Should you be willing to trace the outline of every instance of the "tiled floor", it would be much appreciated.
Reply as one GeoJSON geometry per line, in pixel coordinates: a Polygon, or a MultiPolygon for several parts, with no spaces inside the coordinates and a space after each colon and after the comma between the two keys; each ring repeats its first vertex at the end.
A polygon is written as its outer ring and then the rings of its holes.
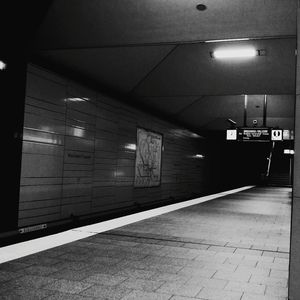
{"type": "Polygon", "coordinates": [[[0,265],[0,299],[119,299],[126,300],[133,299],[142,300],[163,299],[180,300],[205,299],[280,300],[287,299],[287,287],[289,255],[290,205],[290,188],[255,188],[185,208],[145,220],[45,251],[5,263],[0,265]]]}

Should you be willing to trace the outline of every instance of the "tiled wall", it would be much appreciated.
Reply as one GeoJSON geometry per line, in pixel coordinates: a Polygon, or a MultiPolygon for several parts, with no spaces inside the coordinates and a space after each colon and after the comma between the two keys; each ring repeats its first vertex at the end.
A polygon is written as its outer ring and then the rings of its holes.
{"type": "Polygon", "coordinates": [[[204,192],[206,187],[204,174],[206,160],[194,158],[194,154],[205,154],[204,140],[194,136],[188,131],[134,109],[106,96],[81,86],[46,70],[30,65],[28,70],[23,147],[19,215],[19,227],[68,219],[72,215],[77,216],[97,214],[104,214],[113,210],[174,198],[179,199],[191,198],[204,192]],[[136,144],[136,127],[143,127],[163,134],[162,173],[161,186],[151,188],[133,188],[134,175],[135,151],[131,146],[136,144]]]}

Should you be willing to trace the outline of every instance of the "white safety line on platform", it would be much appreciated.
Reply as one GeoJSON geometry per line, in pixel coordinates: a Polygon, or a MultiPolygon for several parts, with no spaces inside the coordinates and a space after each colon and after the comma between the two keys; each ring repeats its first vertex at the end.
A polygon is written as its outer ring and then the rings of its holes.
{"type": "Polygon", "coordinates": [[[202,197],[182,202],[161,207],[133,214],[94,224],[81,227],[55,234],[31,240],[7,246],[0,248],[0,263],[10,261],[22,257],[46,250],[72,242],[110,230],[153,217],[177,210],[228,195],[252,188],[253,186],[246,186],[243,187],[223,192],[202,197]]]}

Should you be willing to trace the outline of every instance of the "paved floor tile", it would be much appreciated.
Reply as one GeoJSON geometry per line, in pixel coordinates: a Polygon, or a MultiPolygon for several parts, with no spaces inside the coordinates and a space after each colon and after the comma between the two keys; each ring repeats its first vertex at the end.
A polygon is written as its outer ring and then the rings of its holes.
{"type": "Polygon", "coordinates": [[[178,274],[186,275],[190,275],[194,276],[197,275],[202,277],[211,278],[217,271],[217,269],[209,268],[205,267],[199,268],[187,267],[185,267],[179,271],[178,274]]]}
{"type": "Polygon", "coordinates": [[[48,277],[44,276],[26,275],[21,277],[20,277],[13,280],[12,281],[13,284],[20,287],[27,287],[39,289],[40,288],[51,283],[55,282],[55,279],[48,277]]]}
{"type": "Polygon", "coordinates": [[[123,287],[123,288],[139,290],[150,292],[152,292],[156,290],[166,282],[162,281],[152,280],[138,279],[131,278],[124,281],[120,284],[119,283],[119,287],[123,287]]]}
{"type": "Polygon", "coordinates": [[[100,285],[93,285],[93,286],[87,289],[82,292],[81,293],[82,296],[87,296],[94,297],[100,300],[117,300],[121,299],[127,295],[133,290],[129,289],[128,289],[116,287],[112,287],[100,285]]]}
{"type": "Polygon", "coordinates": [[[3,300],[39,300],[44,299],[48,296],[52,295],[54,291],[49,291],[41,289],[34,289],[30,288],[26,287],[28,288],[18,288],[5,293],[4,295],[0,295],[0,299],[3,300]]]}
{"type": "Polygon", "coordinates": [[[223,290],[219,290],[207,288],[203,288],[199,294],[198,293],[197,298],[207,299],[208,300],[240,300],[241,298],[243,293],[241,292],[229,291],[223,290]]]}
{"type": "Polygon", "coordinates": [[[266,293],[267,296],[271,296],[286,297],[288,296],[288,289],[286,288],[270,286],[267,286],[266,293]]]}
{"type": "Polygon", "coordinates": [[[135,290],[133,291],[121,299],[122,300],[167,300],[171,299],[172,295],[167,294],[163,294],[150,292],[147,292],[135,290]]]}
{"type": "Polygon", "coordinates": [[[287,271],[279,270],[271,269],[270,276],[271,277],[281,278],[285,278],[288,279],[289,273],[287,269],[287,271]]]}
{"type": "Polygon", "coordinates": [[[59,270],[57,269],[59,268],[46,266],[33,265],[21,270],[22,272],[22,273],[26,274],[42,276],[46,276],[59,270]]]}
{"type": "Polygon", "coordinates": [[[218,289],[222,290],[226,286],[228,282],[227,280],[217,279],[210,279],[202,277],[200,277],[196,276],[198,277],[193,277],[186,283],[189,285],[197,285],[203,287],[209,288],[218,289]]]}
{"type": "Polygon", "coordinates": [[[77,281],[73,281],[61,279],[62,280],[57,280],[54,282],[44,286],[43,289],[56,291],[73,294],[77,294],[82,291],[88,288],[93,285],[90,283],[83,282],[77,281]]]}
{"type": "Polygon", "coordinates": [[[248,271],[242,271],[238,272],[236,271],[234,272],[218,271],[213,275],[213,278],[218,279],[222,279],[226,280],[243,282],[247,282],[249,281],[252,274],[248,271]]]}
{"type": "Polygon", "coordinates": [[[260,295],[248,293],[244,293],[241,300],[287,300],[287,298],[285,297],[270,296],[264,295],[260,295]]]}
{"type": "Polygon", "coordinates": [[[250,280],[250,284],[251,283],[263,284],[273,286],[287,287],[287,279],[283,278],[277,278],[271,277],[259,276],[253,275],[250,280]]]}
{"type": "Polygon", "coordinates": [[[84,279],[84,282],[88,282],[97,284],[104,285],[112,286],[117,285],[125,281],[129,277],[120,276],[116,276],[104,274],[95,274],[93,275],[88,277],[84,279]]]}
{"type": "Polygon", "coordinates": [[[190,284],[186,283],[182,284],[175,282],[166,282],[168,283],[164,283],[160,288],[155,291],[159,293],[164,293],[176,295],[191,297],[195,297],[200,291],[202,288],[203,287],[198,284],[190,284]]]}
{"type": "Polygon", "coordinates": [[[47,300],[95,300],[95,298],[83,296],[81,295],[70,294],[58,292],[56,292],[50,296],[45,298],[47,300]]]}
{"type": "Polygon", "coordinates": [[[246,292],[259,295],[264,295],[266,289],[266,285],[247,283],[243,282],[231,281],[225,286],[225,290],[235,291],[246,292]]]}
{"type": "Polygon", "coordinates": [[[174,295],[170,300],[199,300],[199,298],[187,297],[182,296],[178,296],[174,295]]]}
{"type": "Polygon", "coordinates": [[[91,276],[92,271],[89,269],[80,270],[64,269],[65,270],[60,270],[56,272],[49,274],[49,277],[57,279],[63,279],[75,281],[80,281],[90,276],[91,276]]]}

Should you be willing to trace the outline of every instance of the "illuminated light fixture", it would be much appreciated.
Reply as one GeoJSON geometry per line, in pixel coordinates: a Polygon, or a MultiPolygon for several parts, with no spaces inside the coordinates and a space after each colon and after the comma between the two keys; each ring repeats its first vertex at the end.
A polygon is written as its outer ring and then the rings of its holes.
{"type": "Polygon", "coordinates": [[[7,65],[6,63],[0,60],[0,69],[1,71],[6,69],[7,65]]]}
{"type": "Polygon", "coordinates": [[[295,151],[290,149],[284,149],[284,154],[289,154],[294,155],[295,151]]]}
{"type": "Polygon", "coordinates": [[[261,54],[259,52],[253,48],[233,48],[231,49],[223,49],[217,50],[211,53],[212,58],[221,59],[241,58],[249,58],[254,57],[261,54]]]}
{"type": "Polygon", "coordinates": [[[224,39],[208,40],[204,42],[207,43],[211,43],[226,42],[242,41],[246,41],[251,39],[249,38],[235,38],[233,39],[224,39]]]}

